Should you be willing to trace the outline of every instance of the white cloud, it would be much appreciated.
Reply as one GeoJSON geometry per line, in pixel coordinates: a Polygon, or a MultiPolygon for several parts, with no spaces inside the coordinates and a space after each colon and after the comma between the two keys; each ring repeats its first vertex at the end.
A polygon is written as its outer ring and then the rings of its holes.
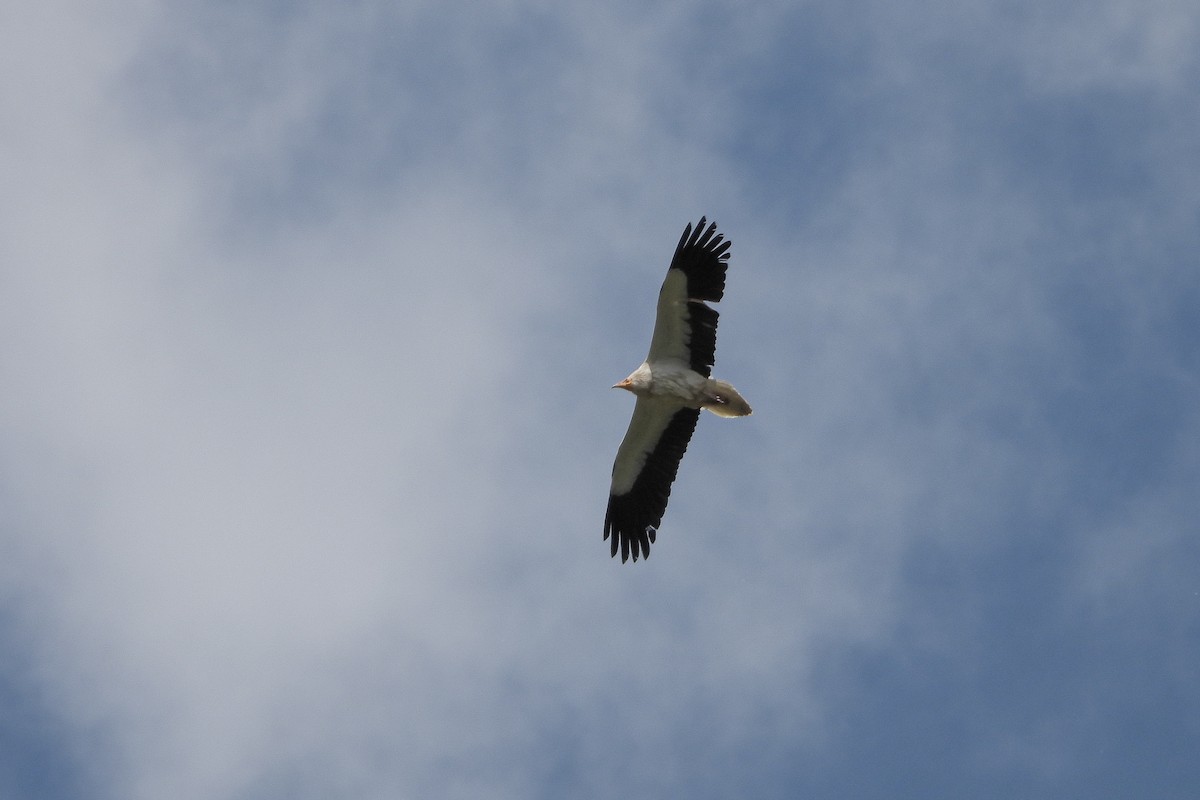
{"type": "MultiPolygon", "coordinates": [[[[750,749],[767,762],[828,745],[844,694],[817,673],[852,649],[895,645],[898,615],[925,612],[905,571],[914,543],[978,559],[1012,510],[1050,516],[1066,502],[1075,455],[1056,433],[1050,394],[1076,380],[1074,340],[1053,297],[1062,273],[1034,258],[1047,236],[1043,203],[1001,163],[981,164],[932,87],[881,148],[854,153],[787,227],[737,159],[738,79],[695,65],[740,54],[785,19],[747,16],[728,45],[684,4],[657,11],[501,7],[457,16],[431,6],[110,6],[90,20],[43,3],[5,42],[10,152],[0,231],[3,293],[0,423],[6,559],[0,589],[36,639],[34,661],[54,713],[106,743],[102,777],[116,796],[530,796],[561,784],[621,794],[733,789],[745,774],[720,767],[750,749]],[[702,212],[717,217],[736,244],[717,370],[747,391],[757,415],[738,424],[705,420],[691,448],[653,559],[632,569],[609,562],[599,535],[607,473],[629,406],[604,390],[643,354],[657,282],[680,225],[702,212]]],[[[940,618],[906,620],[926,649],[952,652],[960,632],[940,618]]],[[[1081,584],[1148,580],[1085,571],[1081,584]]],[[[902,47],[882,54],[928,76],[902,47]]],[[[1131,286],[1112,268],[1102,291],[1131,286]]]]}

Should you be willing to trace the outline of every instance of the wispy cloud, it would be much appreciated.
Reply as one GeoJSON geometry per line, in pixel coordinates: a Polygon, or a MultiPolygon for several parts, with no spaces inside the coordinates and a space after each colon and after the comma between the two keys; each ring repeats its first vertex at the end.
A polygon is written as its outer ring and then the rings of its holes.
{"type": "Polygon", "coordinates": [[[1195,11],[1178,4],[925,5],[574,7],[511,3],[483,8],[420,4],[112,4],[85,12],[41,3],[4,26],[0,299],[0,622],[0,697],[43,731],[0,730],[29,764],[0,771],[5,791],[117,797],[736,795],[942,796],[961,786],[1042,796],[1163,774],[1164,795],[1193,783],[1194,769],[1176,760],[1196,702],[1192,538],[1196,377],[1194,135],[1195,11]],[[644,354],[658,282],[680,227],[705,212],[735,241],[718,363],[757,408],[750,421],[700,426],[652,559],[632,569],[609,562],[599,534],[609,467],[630,409],[605,389],[644,354]],[[1153,720],[1164,735],[1125,767],[1096,753],[1126,749],[1153,720]],[[1147,704],[1118,701],[1134,674],[1147,704]]]}

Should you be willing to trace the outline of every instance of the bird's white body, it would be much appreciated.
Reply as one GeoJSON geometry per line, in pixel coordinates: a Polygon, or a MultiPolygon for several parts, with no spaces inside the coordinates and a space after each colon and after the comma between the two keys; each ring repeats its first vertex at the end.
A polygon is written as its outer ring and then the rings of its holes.
{"type": "Polygon", "coordinates": [[[640,397],[656,399],[667,405],[692,408],[704,408],[720,416],[727,417],[745,416],[752,413],[750,407],[733,386],[723,381],[707,377],[693,370],[687,364],[675,359],[669,358],[653,361],[645,361],[629,376],[614,387],[627,389],[640,397]]]}
{"type": "Polygon", "coordinates": [[[752,414],[751,407],[728,382],[708,378],[673,358],[653,362],[645,361],[628,377],[613,387],[625,389],[638,397],[634,415],[621,448],[632,455],[614,465],[612,490],[619,493],[629,491],[644,466],[648,454],[660,436],[667,421],[681,408],[706,409],[722,417],[738,417],[752,414]]]}

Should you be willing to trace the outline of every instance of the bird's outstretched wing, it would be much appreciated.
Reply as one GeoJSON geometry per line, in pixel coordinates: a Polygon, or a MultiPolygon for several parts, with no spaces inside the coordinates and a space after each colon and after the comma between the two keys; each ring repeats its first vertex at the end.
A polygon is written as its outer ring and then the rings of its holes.
{"type": "Polygon", "coordinates": [[[708,377],[714,362],[718,313],[703,301],[716,302],[722,300],[731,242],[716,232],[716,224],[711,222],[706,229],[706,218],[702,217],[695,229],[688,223],[682,235],[659,293],[656,321],[647,362],[673,359],[688,365],[693,370],[708,377]]]}
{"type": "Polygon", "coordinates": [[[632,555],[635,563],[639,557],[647,558],[667,504],[672,484],[697,422],[700,411],[657,399],[638,397],[629,427],[616,456],[604,528],[604,539],[611,539],[611,554],[615,557],[619,548],[623,563],[632,555]]]}

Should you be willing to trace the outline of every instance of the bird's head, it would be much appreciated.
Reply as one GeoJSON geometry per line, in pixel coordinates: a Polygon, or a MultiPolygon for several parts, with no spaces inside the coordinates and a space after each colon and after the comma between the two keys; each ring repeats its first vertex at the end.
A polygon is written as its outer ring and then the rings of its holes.
{"type": "Polygon", "coordinates": [[[612,388],[617,388],[624,389],[640,396],[647,394],[649,388],[651,383],[651,374],[648,365],[643,364],[626,378],[613,386],[612,388]]]}
{"type": "Polygon", "coordinates": [[[624,389],[629,391],[633,391],[633,383],[631,377],[627,377],[627,378],[613,385],[611,388],[619,388],[624,389]]]}

